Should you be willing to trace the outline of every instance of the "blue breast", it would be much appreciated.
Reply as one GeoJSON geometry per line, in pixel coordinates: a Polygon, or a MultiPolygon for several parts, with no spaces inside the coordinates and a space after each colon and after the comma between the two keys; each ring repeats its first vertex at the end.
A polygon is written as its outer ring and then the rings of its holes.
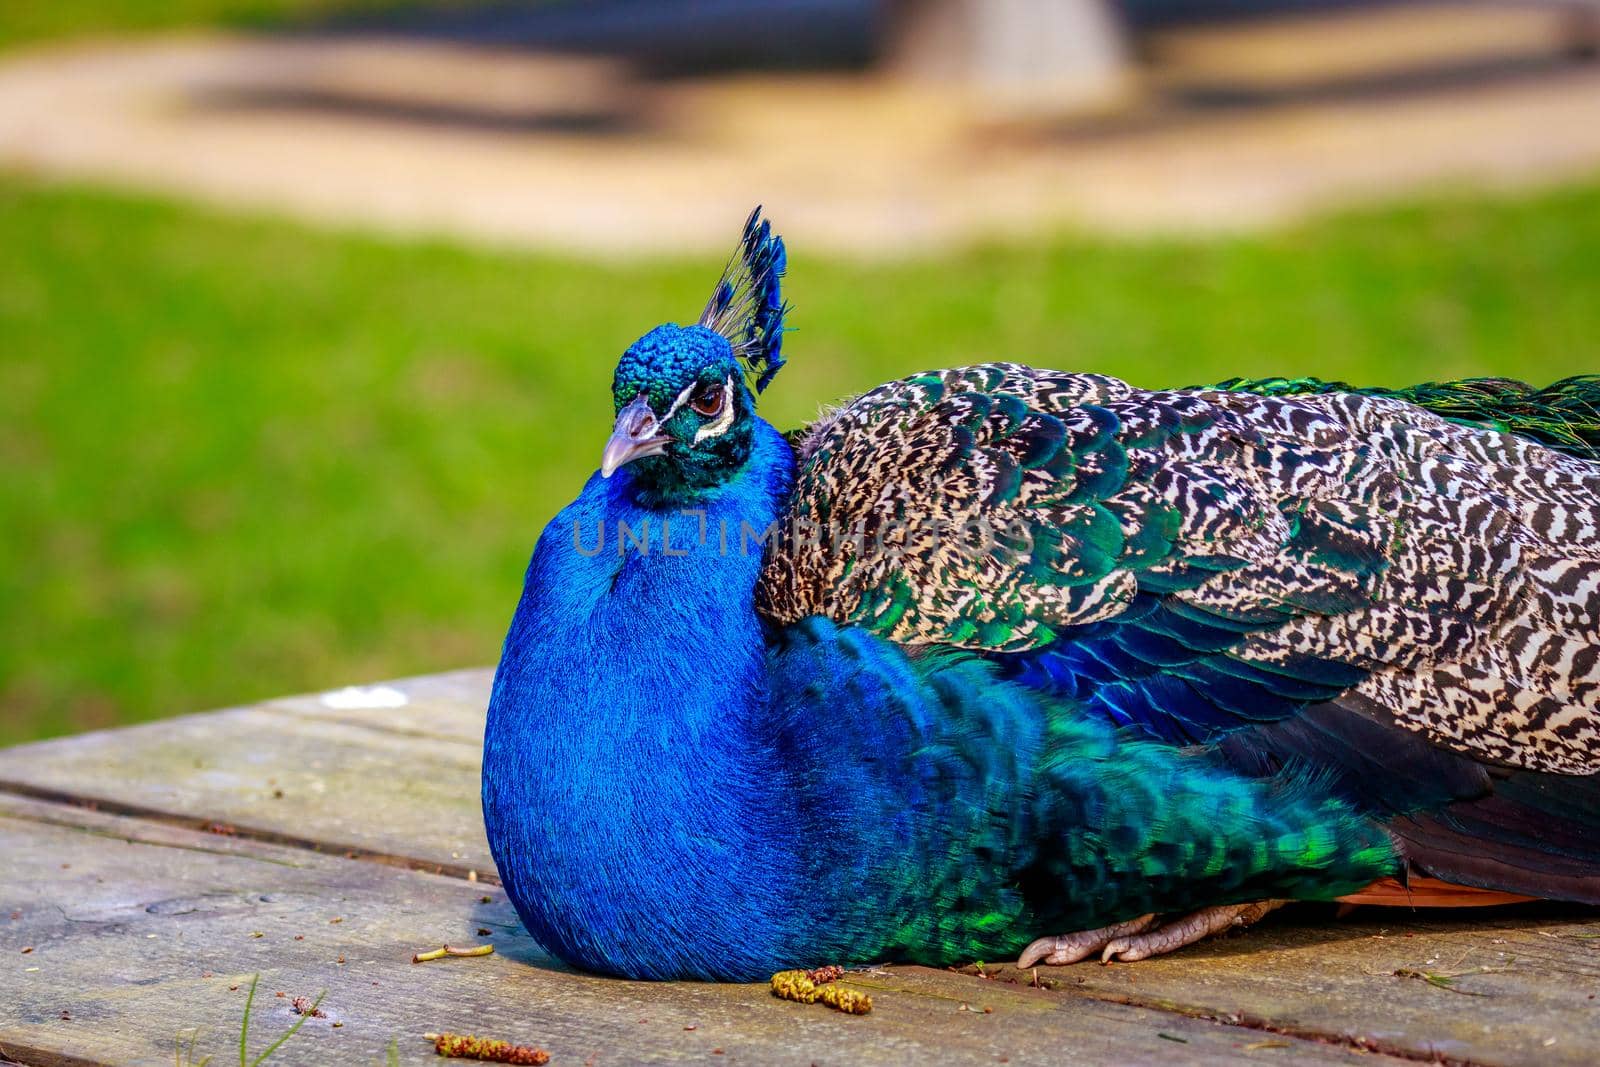
{"type": "Polygon", "coordinates": [[[793,464],[786,443],[763,424],[755,462],[696,514],[639,506],[631,494],[626,468],[611,480],[592,477],[577,500],[552,520],[537,544],[496,677],[485,735],[483,801],[490,845],[508,893],[532,934],[559,956],[590,969],[645,977],[716,976],[770,958],[783,938],[781,901],[796,879],[794,822],[753,763],[765,694],[765,647],[752,602],[762,549],[741,531],[760,532],[775,516],[793,464]]]}

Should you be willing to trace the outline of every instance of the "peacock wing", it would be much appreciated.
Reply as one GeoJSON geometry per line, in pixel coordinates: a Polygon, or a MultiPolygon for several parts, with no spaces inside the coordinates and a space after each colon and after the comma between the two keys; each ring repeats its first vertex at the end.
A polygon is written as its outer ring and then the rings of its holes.
{"type": "Polygon", "coordinates": [[[799,438],[797,483],[758,593],[764,612],[783,623],[816,614],[863,626],[906,646],[955,646],[987,654],[1018,680],[1067,695],[1113,720],[1177,743],[1214,742],[1244,728],[1288,721],[1329,702],[1367,719],[1421,733],[1447,750],[1524,768],[1582,773],[1600,770],[1600,465],[1547,447],[1527,436],[1440,417],[1400,396],[1356,391],[1140,390],[1112,378],[990,363],[914,376],[876,388],[819,419],[799,438]]]}

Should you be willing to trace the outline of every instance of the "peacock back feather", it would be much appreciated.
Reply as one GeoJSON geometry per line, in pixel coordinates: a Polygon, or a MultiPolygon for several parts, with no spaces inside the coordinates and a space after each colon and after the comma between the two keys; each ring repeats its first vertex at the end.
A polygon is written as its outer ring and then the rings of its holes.
{"type": "MultiPolygon", "coordinates": [[[[1481,756],[1534,769],[1591,771],[1600,765],[1600,723],[1580,711],[1600,701],[1600,466],[1529,438],[1444,417],[1396,395],[1271,382],[1258,388],[1141,391],[1114,379],[996,363],[915,376],[877,388],[822,419],[800,440],[788,540],[772,554],[760,591],[764,610],[782,622],[822,613],[912,646],[960,646],[994,657],[1017,676],[1087,703],[1109,719],[1175,743],[1203,743],[1353,692],[1393,722],[1481,756]]],[[[1521,418],[1511,390],[1471,384],[1424,388],[1430,402],[1456,412],[1521,418]]],[[[1597,379],[1574,379],[1556,388],[1569,415],[1542,424],[1572,428],[1597,379]]]]}
{"type": "Polygon", "coordinates": [[[1233,378],[1214,385],[1215,389],[1281,397],[1340,393],[1397,398],[1463,425],[1518,434],[1580,458],[1600,461],[1600,375],[1581,375],[1563,379],[1541,389],[1513,379],[1483,377],[1447,382],[1431,382],[1404,388],[1356,387],[1343,382],[1304,378],[1233,378]]]}

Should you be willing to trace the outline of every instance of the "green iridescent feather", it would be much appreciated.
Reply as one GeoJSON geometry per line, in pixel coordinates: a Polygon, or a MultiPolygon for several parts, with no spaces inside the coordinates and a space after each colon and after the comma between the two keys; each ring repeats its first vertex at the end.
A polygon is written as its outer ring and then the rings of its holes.
{"type": "Polygon", "coordinates": [[[1580,458],[1600,459],[1600,375],[1582,375],[1563,379],[1541,389],[1513,379],[1484,377],[1445,382],[1430,382],[1403,388],[1361,387],[1313,378],[1231,378],[1210,388],[1279,397],[1341,393],[1395,398],[1410,403],[1460,424],[1518,434],[1580,458]]]}
{"type": "Polygon", "coordinates": [[[799,783],[802,806],[826,819],[828,850],[813,854],[808,882],[827,903],[829,927],[867,957],[907,959],[932,965],[1014,954],[1042,932],[1094,927],[1152,912],[1179,913],[1206,906],[1271,898],[1331,899],[1399,871],[1395,846],[1381,826],[1310,775],[1293,772],[1262,779],[1239,775],[1213,754],[1185,752],[1109,726],[1072,705],[1002,680],[993,664],[971,654],[946,650],[909,660],[895,646],[863,630],[814,617],[778,633],[773,658],[774,723],[799,783]]]}

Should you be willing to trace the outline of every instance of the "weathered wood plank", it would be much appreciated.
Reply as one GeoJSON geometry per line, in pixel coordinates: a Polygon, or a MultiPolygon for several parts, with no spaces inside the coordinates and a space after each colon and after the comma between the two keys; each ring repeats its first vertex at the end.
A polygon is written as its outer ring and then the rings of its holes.
{"type": "Polygon", "coordinates": [[[482,904],[480,888],[455,879],[24,799],[0,797],[0,908],[0,1054],[28,1063],[168,1062],[177,1032],[199,1026],[198,1052],[230,1057],[251,973],[261,973],[252,1032],[257,1050],[293,1021],[292,998],[327,990],[324,1018],[311,1020],[270,1062],[276,1064],[377,1063],[394,1037],[406,1063],[438,1062],[417,1035],[433,1028],[489,1033],[543,1046],[562,1064],[705,1060],[734,1063],[971,1063],[1238,1062],[1351,1063],[1353,1051],[1079,996],[976,980],[921,968],[896,968],[861,981],[874,987],[875,1012],[861,1019],[772,999],[763,986],[624,982],[560,970],[528,939],[497,892],[482,904]],[[495,956],[412,965],[413,951],[443,942],[493,941],[495,956]]]}
{"type": "Polygon", "coordinates": [[[476,870],[492,880],[493,867],[482,825],[477,783],[480,763],[479,744],[420,737],[265,709],[246,708],[39,743],[0,752],[0,787],[44,796],[81,798],[110,810],[165,815],[201,825],[215,823],[252,836],[320,847],[337,852],[354,851],[461,874],[476,870]]]}
{"type": "MultiPolygon", "coordinates": [[[[161,813],[199,826],[218,821],[268,840],[314,844],[456,873],[492,872],[480,825],[477,752],[489,672],[461,673],[389,684],[406,699],[402,707],[352,707],[350,694],[330,702],[318,695],[0,752],[0,782],[50,795],[93,797],[114,810],[161,813]]],[[[1243,1016],[1281,1030],[1365,1041],[1424,1057],[1433,1053],[1484,1062],[1592,1062],[1600,1045],[1600,1008],[1586,998],[1600,987],[1600,925],[1589,911],[1558,916],[1496,911],[1445,916],[1370,908],[1339,924],[1312,908],[1238,938],[1192,948],[1172,957],[1107,969],[1088,964],[1051,973],[1087,996],[1123,1000],[1201,1015],[1243,1016]],[[1509,970],[1458,977],[1449,989],[1393,974],[1397,969],[1449,974],[1481,965],[1509,970]]]]}
{"type": "Polygon", "coordinates": [[[494,673],[488,669],[470,669],[392,681],[379,686],[359,687],[279,698],[258,706],[324,721],[337,721],[423,737],[454,740],[477,746],[482,742],[485,715],[494,673]]]}
{"type": "Polygon", "coordinates": [[[1286,921],[1194,946],[1178,954],[1121,966],[1080,966],[1056,971],[1084,994],[1212,1017],[1264,1020],[1283,1033],[1349,1035],[1369,1047],[1478,1063],[1593,1064],[1600,1058],[1600,920],[1591,909],[1545,907],[1455,913],[1449,917],[1389,908],[1366,908],[1345,920],[1334,920],[1331,908],[1306,906],[1286,921]]]}

